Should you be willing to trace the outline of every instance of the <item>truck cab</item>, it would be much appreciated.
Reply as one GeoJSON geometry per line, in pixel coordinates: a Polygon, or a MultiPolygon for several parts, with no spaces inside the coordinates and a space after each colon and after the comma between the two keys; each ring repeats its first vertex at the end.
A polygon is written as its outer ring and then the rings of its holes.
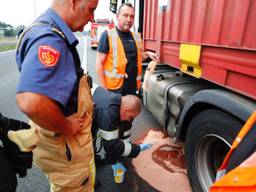
{"type": "Polygon", "coordinates": [[[106,30],[114,28],[115,25],[114,24],[113,20],[105,19],[97,19],[95,22],[91,23],[91,27],[90,32],[91,42],[90,44],[92,49],[97,49],[98,44],[101,34],[106,30]]]}

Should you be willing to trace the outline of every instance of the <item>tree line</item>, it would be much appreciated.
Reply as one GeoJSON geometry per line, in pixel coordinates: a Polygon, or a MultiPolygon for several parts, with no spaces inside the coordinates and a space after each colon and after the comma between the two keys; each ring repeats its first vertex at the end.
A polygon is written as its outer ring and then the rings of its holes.
{"type": "Polygon", "coordinates": [[[18,32],[23,26],[15,27],[9,24],[7,24],[5,23],[0,21],[0,30],[5,32],[4,33],[3,35],[6,37],[13,37],[17,36],[18,32]]]}

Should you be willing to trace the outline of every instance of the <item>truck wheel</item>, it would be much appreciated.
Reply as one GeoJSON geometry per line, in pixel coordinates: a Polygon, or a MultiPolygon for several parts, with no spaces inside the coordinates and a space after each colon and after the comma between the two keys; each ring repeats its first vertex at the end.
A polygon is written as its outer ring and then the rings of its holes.
{"type": "Polygon", "coordinates": [[[242,125],[240,121],[234,117],[226,113],[219,110],[214,109],[210,109],[201,112],[192,119],[187,132],[186,137],[185,148],[185,152],[188,175],[190,182],[192,188],[194,192],[204,192],[209,191],[209,187],[214,183],[217,170],[219,168],[231,146],[234,139],[242,125]]]}

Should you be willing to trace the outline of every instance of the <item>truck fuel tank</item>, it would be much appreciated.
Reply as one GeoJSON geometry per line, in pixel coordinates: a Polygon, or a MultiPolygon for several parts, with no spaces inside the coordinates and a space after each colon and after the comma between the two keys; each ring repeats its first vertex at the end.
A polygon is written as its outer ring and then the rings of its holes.
{"type": "Polygon", "coordinates": [[[171,137],[175,137],[176,133],[176,125],[179,119],[180,113],[186,102],[188,98],[198,91],[204,89],[215,86],[203,80],[197,79],[184,74],[174,69],[172,70],[169,69],[165,70],[158,70],[153,73],[150,78],[149,82],[149,86],[147,92],[143,91],[143,102],[148,111],[152,114],[163,128],[166,133],[171,137]]]}

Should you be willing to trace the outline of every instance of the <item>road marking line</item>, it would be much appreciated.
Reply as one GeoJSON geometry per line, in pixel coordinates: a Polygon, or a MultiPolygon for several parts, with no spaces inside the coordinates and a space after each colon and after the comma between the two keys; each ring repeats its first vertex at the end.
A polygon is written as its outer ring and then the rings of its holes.
{"type": "Polygon", "coordinates": [[[15,49],[16,50],[11,50],[3,52],[0,52],[0,55],[2,55],[14,52],[17,50],[15,49]]]}

